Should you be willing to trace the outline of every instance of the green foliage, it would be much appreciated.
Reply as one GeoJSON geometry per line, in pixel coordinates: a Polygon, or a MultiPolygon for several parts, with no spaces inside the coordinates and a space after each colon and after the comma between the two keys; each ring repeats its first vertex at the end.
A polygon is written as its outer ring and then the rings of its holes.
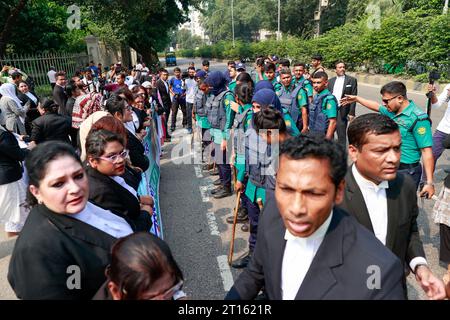
{"type": "MultiPolygon", "coordinates": [[[[79,52],[85,50],[85,44],[84,42],[85,32],[78,30],[74,32],[70,32],[66,25],[66,21],[69,15],[66,12],[65,8],[54,1],[35,0],[29,1],[25,8],[19,15],[18,19],[14,24],[8,47],[9,52],[18,54],[27,53],[33,53],[51,51],[79,52]]],[[[6,11],[2,11],[6,13],[11,9],[4,7],[6,11]]],[[[1,16],[6,20],[6,16],[1,16]]]]}
{"type": "MultiPolygon", "coordinates": [[[[216,43],[221,40],[232,40],[232,23],[231,8],[229,0],[214,0],[209,1],[203,17],[202,24],[210,40],[214,43],[216,43]]],[[[241,39],[245,41],[250,41],[255,38],[256,34],[261,27],[261,22],[262,18],[265,14],[261,9],[260,1],[256,0],[234,0],[234,9],[233,11],[235,39],[241,39]]]]}
{"type": "Polygon", "coordinates": [[[37,96],[42,97],[51,97],[52,95],[52,87],[49,84],[47,85],[36,86],[35,88],[35,92],[37,96]]]}
{"type": "Polygon", "coordinates": [[[192,35],[190,31],[185,29],[181,29],[176,32],[175,37],[175,42],[183,49],[194,49],[202,45],[203,41],[201,37],[196,35],[192,35]]]}
{"type": "MultiPolygon", "coordinates": [[[[117,48],[127,46],[131,46],[144,56],[150,64],[156,57],[156,51],[164,49],[169,41],[169,34],[181,23],[186,21],[189,6],[198,7],[201,0],[79,0],[75,2],[71,0],[55,0],[51,1],[39,0],[30,0],[13,26],[13,34],[7,42],[9,51],[15,53],[31,53],[49,51],[58,51],[73,52],[86,50],[84,39],[88,34],[93,34],[105,42],[108,46],[117,48]],[[66,25],[67,18],[71,15],[66,12],[67,7],[73,4],[79,5],[81,12],[81,30],[69,31],[66,25]]],[[[0,0],[0,7],[1,21],[5,21],[10,11],[19,0],[0,0]]],[[[4,26],[0,21],[0,33],[4,26]]]]}

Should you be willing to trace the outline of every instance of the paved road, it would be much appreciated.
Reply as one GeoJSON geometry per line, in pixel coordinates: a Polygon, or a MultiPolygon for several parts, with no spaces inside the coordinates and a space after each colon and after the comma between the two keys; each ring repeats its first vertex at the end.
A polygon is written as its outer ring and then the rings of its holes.
{"type": "MultiPolygon", "coordinates": [[[[213,188],[212,183],[216,178],[208,176],[200,170],[198,165],[192,164],[190,157],[181,157],[179,142],[186,138],[186,146],[191,145],[191,138],[182,128],[173,133],[174,140],[163,147],[161,175],[160,200],[165,238],[172,249],[174,255],[184,273],[186,280],[185,289],[192,299],[222,299],[240,272],[229,268],[226,262],[231,236],[231,226],[224,221],[230,215],[235,204],[234,197],[216,200],[209,196],[209,191],[213,188]],[[183,160],[189,163],[180,164],[183,160]]],[[[439,230],[432,221],[431,212],[433,201],[426,200],[419,216],[419,226],[428,260],[435,274],[441,277],[445,270],[438,262],[439,230]]],[[[6,280],[7,268],[15,240],[7,240],[4,233],[0,230],[0,299],[16,299],[6,280]]],[[[246,253],[248,233],[243,233],[238,226],[235,244],[235,258],[246,253]]],[[[440,190],[445,174],[442,169],[449,165],[449,153],[444,153],[438,163],[436,172],[437,190],[440,190]]],[[[379,87],[359,84],[360,95],[366,98],[379,100],[379,87]]],[[[409,280],[409,299],[426,299],[410,275],[409,280]]],[[[201,66],[201,59],[184,59],[178,58],[178,64],[184,70],[190,61],[194,61],[197,68],[201,66]]],[[[409,97],[421,106],[425,106],[426,101],[422,94],[410,93],[409,97]]],[[[436,127],[445,110],[432,111],[433,128],[436,127]]],[[[225,70],[226,63],[211,63],[211,70],[225,70]]],[[[356,111],[358,115],[368,112],[363,107],[359,107],[356,111]]],[[[181,114],[179,114],[178,129],[181,124],[181,114]]],[[[173,67],[168,70],[172,73],[173,67]]]]}

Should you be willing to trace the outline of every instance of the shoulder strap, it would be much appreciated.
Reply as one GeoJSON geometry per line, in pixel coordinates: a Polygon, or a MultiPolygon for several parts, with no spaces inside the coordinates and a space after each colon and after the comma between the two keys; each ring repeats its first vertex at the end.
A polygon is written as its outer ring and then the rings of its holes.
{"type": "Polygon", "coordinates": [[[431,120],[426,113],[422,113],[418,114],[414,112],[414,113],[416,116],[416,118],[408,130],[409,133],[412,133],[418,121],[423,121],[427,120],[430,121],[430,125],[431,124],[431,120]]]}
{"type": "Polygon", "coordinates": [[[226,90],[222,92],[218,95],[215,97],[218,98],[220,100],[222,100],[224,96],[228,93],[232,93],[231,92],[230,90],[226,90]]]}
{"type": "Polygon", "coordinates": [[[242,115],[243,119],[245,119],[248,113],[251,109],[252,108],[249,108],[245,110],[242,115]]]}

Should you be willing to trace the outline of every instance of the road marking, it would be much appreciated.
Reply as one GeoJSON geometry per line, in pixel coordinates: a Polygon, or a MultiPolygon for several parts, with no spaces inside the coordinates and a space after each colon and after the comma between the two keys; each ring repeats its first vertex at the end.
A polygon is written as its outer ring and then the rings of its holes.
{"type": "Polygon", "coordinates": [[[211,186],[199,186],[202,199],[203,202],[206,203],[210,201],[210,199],[208,195],[208,188],[211,186]]]}
{"type": "Polygon", "coordinates": [[[203,178],[203,176],[201,168],[198,166],[194,166],[195,173],[197,178],[203,178]]]}
{"type": "Polygon", "coordinates": [[[208,212],[206,213],[208,225],[210,229],[210,233],[211,235],[220,236],[220,234],[218,226],[216,220],[215,214],[212,212],[208,212]]]}
{"type": "Polygon", "coordinates": [[[224,290],[226,293],[230,290],[234,283],[233,277],[230,268],[228,264],[228,258],[226,255],[222,255],[217,257],[218,264],[220,273],[222,279],[224,290]]]}

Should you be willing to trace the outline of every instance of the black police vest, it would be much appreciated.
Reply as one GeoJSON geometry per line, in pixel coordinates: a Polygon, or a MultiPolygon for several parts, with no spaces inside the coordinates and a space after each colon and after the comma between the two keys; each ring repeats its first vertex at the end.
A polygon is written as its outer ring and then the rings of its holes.
{"type": "Polygon", "coordinates": [[[244,154],[245,152],[245,121],[249,112],[252,111],[250,107],[243,112],[236,115],[234,121],[233,128],[234,126],[233,139],[235,153],[240,154],[244,154]]]}
{"type": "Polygon", "coordinates": [[[222,132],[225,128],[226,122],[226,112],[225,107],[223,103],[225,95],[232,92],[227,90],[222,92],[216,96],[212,95],[207,99],[206,104],[206,110],[208,121],[213,129],[220,129],[222,132]]]}
{"type": "Polygon", "coordinates": [[[207,115],[206,110],[206,102],[207,98],[203,91],[199,90],[198,91],[196,94],[194,102],[196,113],[197,115],[201,117],[205,117],[207,115]]]}
{"type": "Polygon", "coordinates": [[[313,104],[309,108],[309,116],[308,114],[309,122],[309,128],[310,132],[321,133],[325,134],[328,128],[329,123],[329,119],[323,112],[323,103],[330,99],[335,99],[335,97],[330,93],[326,95],[316,95],[313,100],[313,104]]]}

